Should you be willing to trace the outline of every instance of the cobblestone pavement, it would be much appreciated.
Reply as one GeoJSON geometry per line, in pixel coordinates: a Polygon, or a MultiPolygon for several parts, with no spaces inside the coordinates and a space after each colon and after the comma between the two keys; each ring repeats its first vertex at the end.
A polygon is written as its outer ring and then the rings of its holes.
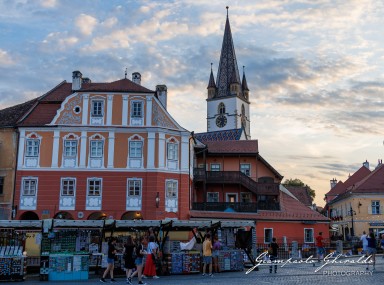
{"type": "MultiPolygon", "coordinates": [[[[384,259],[379,255],[376,260],[375,271],[372,265],[369,265],[369,270],[366,270],[366,264],[357,264],[358,257],[351,257],[337,260],[338,263],[331,263],[324,265],[324,261],[314,267],[312,263],[306,263],[296,264],[292,263],[284,265],[282,264],[278,265],[277,273],[269,273],[269,265],[260,265],[259,271],[252,271],[246,275],[247,269],[240,272],[225,272],[216,274],[212,277],[204,276],[200,274],[181,275],[161,276],[160,279],[143,279],[149,285],[163,285],[170,284],[181,285],[230,284],[246,285],[251,284],[342,284],[365,284],[374,285],[378,284],[382,285],[384,281],[384,259]]],[[[28,285],[41,284],[60,284],[64,285],[71,284],[101,284],[96,275],[90,275],[90,279],[83,281],[39,281],[37,277],[28,278],[24,283],[28,285]]],[[[124,276],[117,276],[117,280],[116,284],[126,284],[124,276]]],[[[137,278],[135,278],[132,284],[138,284],[137,278]]]]}

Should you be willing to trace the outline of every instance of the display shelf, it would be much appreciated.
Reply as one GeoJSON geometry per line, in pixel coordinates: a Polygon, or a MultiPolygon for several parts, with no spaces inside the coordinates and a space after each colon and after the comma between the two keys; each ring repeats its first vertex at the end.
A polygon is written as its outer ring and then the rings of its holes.
{"type": "Polygon", "coordinates": [[[48,279],[56,281],[61,280],[83,280],[88,279],[89,265],[89,256],[87,255],[53,254],[49,256],[49,268],[48,279]]]}

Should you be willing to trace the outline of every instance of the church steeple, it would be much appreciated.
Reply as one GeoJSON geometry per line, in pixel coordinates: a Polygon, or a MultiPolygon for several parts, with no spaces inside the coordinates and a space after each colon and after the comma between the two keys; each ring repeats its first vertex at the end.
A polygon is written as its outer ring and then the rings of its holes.
{"type": "Polygon", "coordinates": [[[231,31],[229,20],[228,11],[228,5],[227,8],[227,15],[224,34],[219,65],[217,77],[217,87],[218,91],[217,93],[217,97],[222,97],[229,96],[234,92],[231,92],[230,87],[231,83],[240,83],[240,77],[238,69],[234,46],[231,31]]]}

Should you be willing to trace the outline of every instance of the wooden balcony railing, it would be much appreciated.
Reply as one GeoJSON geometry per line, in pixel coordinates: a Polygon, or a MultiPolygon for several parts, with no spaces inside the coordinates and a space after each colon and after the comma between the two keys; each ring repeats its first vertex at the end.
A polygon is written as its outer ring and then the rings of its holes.
{"type": "Polygon", "coordinates": [[[194,171],[194,182],[204,182],[210,184],[236,184],[240,184],[251,191],[258,195],[272,195],[279,196],[279,183],[261,183],[257,182],[248,176],[243,173],[239,171],[205,171],[205,169],[195,168],[194,171]]]}
{"type": "Polygon", "coordinates": [[[192,210],[207,211],[232,212],[242,212],[257,213],[258,210],[280,210],[280,205],[276,202],[266,202],[260,201],[257,203],[252,203],[240,202],[236,203],[232,202],[196,202],[192,204],[192,210]]]}

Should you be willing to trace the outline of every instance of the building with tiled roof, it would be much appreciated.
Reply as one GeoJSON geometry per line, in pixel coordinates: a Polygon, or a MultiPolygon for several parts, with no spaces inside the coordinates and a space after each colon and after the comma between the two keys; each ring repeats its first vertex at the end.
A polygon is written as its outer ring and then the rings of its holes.
{"type": "Polygon", "coordinates": [[[325,195],[325,202],[329,202],[336,198],[337,196],[346,192],[348,188],[360,181],[371,173],[368,162],[364,162],[362,166],[354,173],[348,177],[348,179],[344,182],[340,181],[338,182],[337,183],[335,179],[331,180],[331,190],[327,193],[325,195]]]}
{"type": "Polygon", "coordinates": [[[167,90],[165,85],[157,85],[155,92],[141,85],[141,75],[136,72],[132,74],[132,80],[125,78],[113,82],[93,83],[88,79],[83,78],[80,71],[73,71],[71,83],[64,81],[45,94],[39,97],[31,108],[19,117],[16,124],[20,135],[18,142],[18,154],[14,203],[16,219],[64,218],[69,219],[98,219],[112,217],[116,219],[147,219],[151,220],[168,218],[185,219],[189,214],[189,193],[180,189],[187,189],[190,183],[189,172],[189,142],[190,132],[180,126],[166,110],[167,90]]]}
{"type": "Polygon", "coordinates": [[[373,231],[378,237],[378,232],[384,230],[384,221],[383,217],[384,213],[384,166],[380,159],[377,167],[372,171],[370,171],[368,162],[364,162],[364,166],[347,179],[348,183],[338,184],[341,190],[337,190],[337,195],[327,203],[326,207],[328,211],[328,214],[332,221],[332,227],[339,230],[336,234],[344,236],[346,238],[349,236],[361,236],[363,231],[368,232],[373,231]],[[351,181],[353,177],[353,184],[351,181]]]}
{"type": "Polygon", "coordinates": [[[26,102],[0,110],[0,220],[4,220],[11,219],[12,215],[14,186],[16,165],[18,133],[16,127],[18,122],[37,102],[38,98],[26,102]]]}

